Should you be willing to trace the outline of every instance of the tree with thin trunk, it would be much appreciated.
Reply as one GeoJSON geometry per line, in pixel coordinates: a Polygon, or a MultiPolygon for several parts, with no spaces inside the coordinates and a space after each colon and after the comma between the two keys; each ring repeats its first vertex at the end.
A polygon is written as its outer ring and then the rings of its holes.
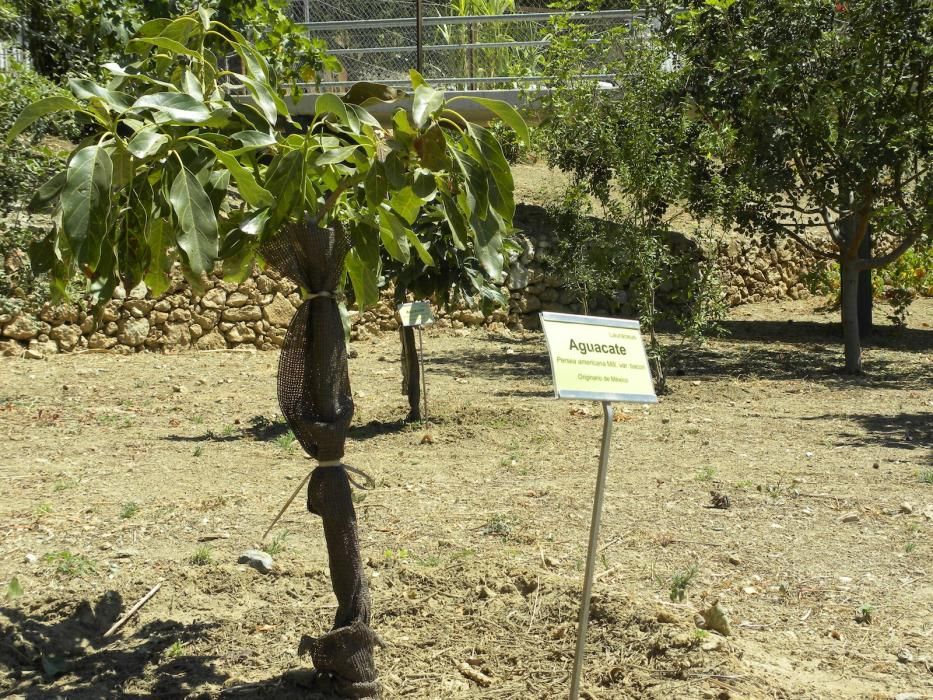
{"type": "Polygon", "coordinates": [[[747,231],[791,238],[816,257],[840,264],[845,370],[854,374],[863,370],[858,321],[859,273],[887,266],[919,242],[930,242],[933,225],[933,173],[929,170],[933,132],[931,68],[933,61],[933,15],[928,0],[799,0],[794,2],[747,0],[693,0],[684,11],[670,7],[662,18],[674,55],[688,73],[684,97],[689,118],[714,134],[707,159],[694,165],[703,176],[726,193],[736,222],[747,231]],[[871,247],[862,245],[870,231],[874,239],[871,247]]]}
{"type": "MultiPolygon", "coordinates": [[[[414,226],[418,236],[432,252],[432,265],[413,255],[408,262],[395,260],[383,252],[383,270],[388,278],[394,281],[394,303],[401,304],[411,299],[431,301],[435,308],[442,309],[463,306],[480,308],[486,317],[496,308],[505,307],[508,302],[507,290],[501,286],[502,268],[497,264],[491,267],[481,260],[482,254],[472,238],[461,239],[451,234],[450,225],[446,218],[427,212],[414,226]]],[[[421,420],[422,388],[415,327],[400,326],[399,330],[401,350],[402,392],[408,398],[409,408],[408,421],[421,420]]]]}
{"type": "MultiPolygon", "coordinates": [[[[29,105],[8,134],[10,140],[37,119],[60,111],[76,111],[88,124],[88,137],[72,151],[66,167],[36,192],[30,207],[51,213],[52,230],[30,250],[34,270],[49,272],[54,294],[65,297],[78,275],[87,279],[86,291],[99,309],[120,283],[129,289],[144,280],[155,295],[167,289],[176,261],[196,290],[221,261],[227,279],[243,279],[259,260],[302,287],[303,301],[288,329],[281,352],[277,388],[281,410],[300,444],[318,463],[309,478],[307,509],[322,518],[337,609],[332,630],[318,638],[304,638],[300,650],[309,653],[317,671],[316,687],[350,697],[374,697],[378,690],[373,651],[380,641],[371,626],[370,600],[363,569],[344,447],[353,412],[345,339],[343,292],[348,280],[361,307],[377,301],[382,249],[402,264],[416,256],[426,265],[432,264],[431,241],[419,237],[412,225],[424,217],[443,219],[454,246],[470,241],[488,275],[499,276],[514,209],[511,174],[500,146],[490,131],[463,118],[448,100],[412,71],[411,108],[394,110],[390,139],[365,106],[399,97],[396,90],[364,82],[343,95],[319,94],[310,124],[303,128],[292,120],[266,59],[244,37],[201,10],[175,19],[146,22],[126,48],[139,59],[126,65],[106,64],[109,81],[70,80],[73,97],[54,96],[29,105]],[[244,72],[225,70],[219,58],[235,51],[244,72]]],[[[512,107],[498,101],[474,98],[527,138],[527,127],[512,107]]]]}

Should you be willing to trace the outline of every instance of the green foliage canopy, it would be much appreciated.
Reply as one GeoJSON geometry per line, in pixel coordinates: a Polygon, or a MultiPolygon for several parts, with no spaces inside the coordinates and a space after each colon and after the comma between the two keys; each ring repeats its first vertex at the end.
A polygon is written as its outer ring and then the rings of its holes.
{"type": "Polygon", "coordinates": [[[288,14],[289,0],[50,0],[42,2],[31,0],[6,0],[0,7],[0,32],[12,33],[21,30],[35,69],[40,73],[57,80],[69,75],[95,73],[99,64],[114,60],[120,62],[127,57],[124,50],[130,38],[148,21],[201,8],[214,12],[219,20],[241,32],[263,55],[284,82],[314,81],[322,70],[339,70],[339,61],[326,54],[323,43],[309,38],[304,30],[293,22],[288,14]]]}
{"type": "MultiPolygon", "coordinates": [[[[412,225],[422,219],[446,222],[451,244],[462,251],[469,240],[484,273],[495,279],[502,273],[504,239],[511,229],[514,206],[511,174],[500,147],[487,129],[467,122],[414,71],[412,112],[399,108],[392,117],[392,138],[384,140],[380,125],[364,108],[370,101],[393,98],[394,92],[382,86],[360,83],[343,96],[319,95],[311,125],[303,130],[291,119],[267,60],[239,33],[202,11],[172,19],[148,21],[126,47],[139,58],[129,65],[105,64],[110,80],[104,83],[73,78],[69,84],[73,97],[53,96],[28,106],[8,134],[8,142],[37,119],[61,111],[74,112],[90,123],[90,135],[72,152],[67,165],[36,192],[31,209],[51,212],[55,228],[30,251],[35,271],[50,271],[54,291],[61,295],[76,270],[88,278],[92,296],[105,301],[119,282],[129,287],[144,279],[156,295],[167,287],[172,261],[178,259],[194,284],[220,260],[229,277],[246,275],[262,241],[290,221],[311,220],[322,227],[338,220],[349,232],[354,243],[345,264],[357,300],[362,306],[376,301],[381,249],[403,264],[416,256],[426,265],[433,264],[432,241],[418,236],[412,225]],[[218,57],[235,51],[244,67],[243,74],[222,69],[218,57]]],[[[483,101],[505,121],[524,130],[522,118],[506,103],[483,101]]]]}

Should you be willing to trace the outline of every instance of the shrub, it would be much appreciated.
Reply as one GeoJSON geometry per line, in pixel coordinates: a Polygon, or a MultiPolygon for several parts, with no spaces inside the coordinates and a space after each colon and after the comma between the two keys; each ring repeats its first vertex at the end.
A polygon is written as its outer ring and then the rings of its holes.
{"type": "MultiPolygon", "coordinates": [[[[58,115],[41,120],[29,135],[22,135],[6,148],[0,149],[0,313],[23,305],[30,306],[40,305],[50,297],[46,281],[36,279],[32,272],[27,253],[30,244],[42,237],[45,231],[40,220],[27,219],[21,211],[37,188],[62,167],[66,153],[80,134],[80,127],[69,115],[58,115]]],[[[57,85],[26,67],[14,65],[9,72],[0,73],[0,134],[6,134],[23,109],[36,100],[64,93],[57,85]]]]}
{"type": "MultiPolygon", "coordinates": [[[[77,140],[80,130],[74,119],[66,115],[58,115],[41,120],[27,135],[20,136],[8,147],[0,150],[0,213],[6,214],[26,202],[33,191],[61,167],[65,153],[73,148],[69,141],[77,140]]],[[[24,66],[15,66],[8,72],[0,73],[0,133],[6,134],[24,108],[39,99],[66,93],[52,82],[24,66]]]]}
{"type": "Polygon", "coordinates": [[[23,307],[34,309],[50,299],[50,291],[48,283],[44,277],[38,278],[33,274],[27,251],[30,244],[40,239],[46,232],[43,227],[29,222],[20,216],[13,216],[0,223],[0,313],[7,313],[23,307]]]}

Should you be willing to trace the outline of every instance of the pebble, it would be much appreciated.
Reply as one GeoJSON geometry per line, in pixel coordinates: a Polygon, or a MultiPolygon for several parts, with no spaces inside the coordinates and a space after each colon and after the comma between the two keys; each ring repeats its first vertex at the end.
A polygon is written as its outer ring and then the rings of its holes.
{"type": "Polygon", "coordinates": [[[913,655],[911,651],[905,648],[898,651],[896,655],[899,662],[905,664],[913,662],[913,655]]]}
{"type": "Polygon", "coordinates": [[[273,559],[268,553],[252,549],[246,551],[241,554],[238,560],[238,564],[245,564],[264,574],[270,573],[273,569],[274,564],[273,559]]]}
{"type": "Polygon", "coordinates": [[[913,514],[914,510],[914,505],[909,502],[905,502],[900,504],[899,508],[899,512],[903,514],[907,514],[908,515],[913,514]]]}
{"type": "Polygon", "coordinates": [[[854,513],[848,513],[841,517],[841,522],[846,523],[852,523],[859,522],[860,518],[858,514],[853,512],[854,513]]]}
{"type": "Polygon", "coordinates": [[[730,555],[728,558],[729,563],[733,565],[737,566],[742,564],[742,561],[738,556],[734,555],[730,555]]]}
{"type": "Polygon", "coordinates": [[[43,359],[43,354],[39,351],[33,348],[29,348],[24,351],[23,355],[26,359],[30,359],[39,360],[43,359]]]}
{"type": "Polygon", "coordinates": [[[902,692],[904,693],[899,693],[895,696],[894,700],[922,700],[922,696],[918,693],[912,692],[902,692]]]}
{"type": "Polygon", "coordinates": [[[184,393],[186,392],[186,388],[184,386],[180,385],[174,385],[172,388],[174,393],[184,393]]]}
{"type": "Polygon", "coordinates": [[[26,563],[31,564],[36,564],[39,560],[39,556],[34,553],[27,553],[25,556],[26,563]]]}

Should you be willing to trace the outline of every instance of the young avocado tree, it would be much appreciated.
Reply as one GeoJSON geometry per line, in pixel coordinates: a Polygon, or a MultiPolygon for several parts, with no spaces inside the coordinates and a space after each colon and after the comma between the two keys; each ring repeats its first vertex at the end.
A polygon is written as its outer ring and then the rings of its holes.
{"type": "MultiPolygon", "coordinates": [[[[86,278],[90,298],[101,305],[121,282],[127,289],[144,280],[155,294],[166,288],[175,262],[194,286],[221,261],[228,277],[246,276],[257,257],[303,287],[305,300],[288,329],[280,357],[278,396],[282,411],[300,444],[319,463],[309,479],[308,508],[322,518],[338,609],[332,630],[319,638],[302,640],[315,665],[317,687],[351,697],[372,697],[378,692],[372,651],[379,639],[370,628],[370,609],[346,467],[341,461],[352,412],[341,298],[348,279],[361,306],[376,301],[381,249],[403,264],[415,256],[429,266],[436,241],[421,238],[412,225],[423,218],[446,221],[451,241],[470,241],[488,275],[498,274],[514,207],[510,180],[500,172],[501,150],[488,131],[469,123],[414,72],[411,110],[396,110],[388,141],[365,105],[393,93],[382,86],[360,83],[343,96],[319,95],[310,125],[302,129],[291,118],[266,60],[243,36],[201,11],[176,18],[147,22],[126,48],[139,58],[129,65],[105,65],[112,79],[105,83],[71,80],[72,97],[50,97],[28,107],[7,136],[12,139],[38,117],[71,110],[87,123],[87,138],[72,151],[65,168],[37,191],[32,208],[50,212],[54,224],[47,237],[30,250],[35,269],[49,272],[54,292],[62,297],[77,274],[86,278]],[[234,51],[241,59],[243,74],[221,69],[219,58],[234,51]]],[[[484,100],[482,104],[520,131],[525,127],[519,115],[505,103],[484,100]]]]}
{"type": "Polygon", "coordinates": [[[841,305],[846,372],[859,373],[862,368],[857,302],[860,272],[881,268],[898,259],[917,242],[929,242],[933,233],[933,172],[930,168],[933,128],[931,67],[933,63],[933,15],[926,0],[891,0],[760,2],[753,0],[692,0],[685,11],[670,6],[667,17],[668,36],[686,74],[685,95],[693,121],[719,135],[711,144],[711,166],[738,204],[734,211],[739,224],[750,231],[792,238],[817,257],[838,262],[841,274],[841,305]],[[871,230],[875,250],[863,245],[871,230]]]}
{"type": "MultiPolygon", "coordinates": [[[[407,263],[393,259],[383,253],[383,268],[385,276],[395,281],[394,302],[402,305],[410,296],[422,300],[430,300],[437,308],[448,308],[456,304],[479,307],[486,315],[495,308],[507,305],[508,298],[501,290],[500,282],[503,271],[503,257],[497,256],[484,262],[478,258],[481,254],[471,237],[456,233],[441,212],[428,213],[414,224],[415,232],[432,254],[433,262],[429,264],[413,255],[407,263]]],[[[402,388],[408,399],[409,413],[406,419],[413,421],[422,420],[421,405],[422,390],[419,371],[420,367],[414,329],[410,326],[399,326],[401,346],[402,388]]],[[[512,176],[505,157],[499,149],[489,153],[489,162],[493,164],[503,189],[512,191],[512,176]]],[[[496,143],[487,130],[477,124],[468,127],[490,144],[496,143]]],[[[502,247],[496,246],[500,250],[511,245],[507,238],[502,247]]],[[[510,220],[515,208],[510,204],[510,220]]],[[[527,138],[523,133],[518,138],[527,138]]]]}

